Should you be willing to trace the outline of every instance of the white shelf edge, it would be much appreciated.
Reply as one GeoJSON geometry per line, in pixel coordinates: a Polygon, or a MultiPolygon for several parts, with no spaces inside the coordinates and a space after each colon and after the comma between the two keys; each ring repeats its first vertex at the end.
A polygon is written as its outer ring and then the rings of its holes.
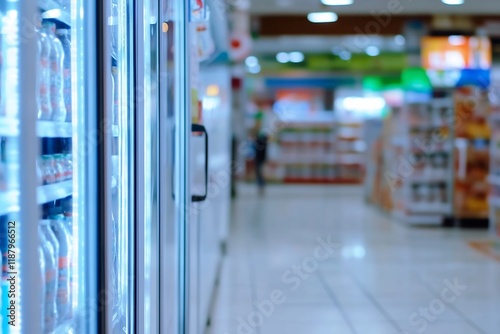
{"type": "Polygon", "coordinates": [[[0,116],[0,136],[10,137],[14,137],[19,135],[19,120],[14,118],[10,118],[2,116],[1,118],[0,116]]]}
{"type": "Polygon", "coordinates": [[[73,191],[73,181],[71,180],[56,183],[42,186],[39,186],[37,190],[37,200],[39,204],[42,204],[60,199],[62,199],[71,195],[73,191]]]}
{"type": "Polygon", "coordinates": [[[43,121],[41,120],[37,122],[37,134],[39,137],[54,138],[72,138],[72,124],[67,122],[61,122],[43,121]]]}
{"type": "Polygon", "coordinates": [[[5,215],[11,213],[18,212],[19,210],[19,191],[7,191],[5,192],[1,192],[0,195],[0,215],[5,215]]]}

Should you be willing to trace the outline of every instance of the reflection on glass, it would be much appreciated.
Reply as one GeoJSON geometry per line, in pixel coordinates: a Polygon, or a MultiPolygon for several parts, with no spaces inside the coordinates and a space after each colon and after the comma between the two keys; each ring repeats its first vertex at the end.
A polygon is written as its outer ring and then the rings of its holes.
{"type": "Polygon", "coordinates": [[[15,286],[14,290],[19,291],[20,280],[19,273],[23,270],[19,266],[18,257],[9,260],[9,248],[11,253],[19,254],[20,233],[19,226],[19,166],[18,113],[18,96],[19,92],[18,79],[18,67],[19,37],[17,28],[18,20],[17,3],[13,1],[9,3],[0,3],[0,249],[2,262],[0,282],[0,333],[8,333],[12,327],[9,322],[21,327],[20,321],[22,310],[20,306],[20,296],[17,292],[15,296],[9,293],[11,282],[15,286]],[[7,308],[11,305],[11,301],[15,303],[15,320],[8,317],[7,308]],[[12,271],[16,271],[14,283],[9,281],[12,271]]]}
{"type": "Polygon", "coordinates": [[[129,305],[129,277],[131,273],[129,239],[130,215],[130,174],[129,169],[130,157],[129,132],[130,126],[129,122],[130,118],[128,104],[130,82],[129,81],[129,47],[128,38],[131,26],[127,15],[129,4],[127,0],[110,0],[110,17],[108,21],[110,26],[111,66],[111,94],[112,102],[110,119],[112,124],[112,147],[110,159],[112,175],[110,182],[112,199],[111,216],[111,222],[113,238],[112,246],[111,291],[113,295],[112,316],[113,333],[125,333],[129,331],[130,312],[129,305]]]}

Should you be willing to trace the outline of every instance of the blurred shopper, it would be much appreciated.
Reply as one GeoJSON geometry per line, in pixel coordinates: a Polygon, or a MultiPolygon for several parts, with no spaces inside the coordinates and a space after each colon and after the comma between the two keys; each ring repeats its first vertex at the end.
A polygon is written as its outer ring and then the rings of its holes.
{"type": "Polygon", "coordinates": [[[255,126],[253,130],[253,136],[255,152],[255,157],[254,157],[256,177],[257,183],[259,190],[259,194],[262,195],[264,194],[265,184],[264,169],[267,158],[267,150],[269,135],[265,126],[267,124],[266,119],[269,118],[266,111],[267,104],[263,102],[257,103],[258,107],[258,111],[255,118],[255,126]]]}

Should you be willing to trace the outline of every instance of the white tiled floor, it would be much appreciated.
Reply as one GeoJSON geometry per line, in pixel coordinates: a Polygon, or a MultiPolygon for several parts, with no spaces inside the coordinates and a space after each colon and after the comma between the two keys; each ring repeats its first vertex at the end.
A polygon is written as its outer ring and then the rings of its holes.
{"type": "Polygon", "coordinates": [[[416,333],[447,334],[500,333],[500,263],[470,248],[466,242],[489,239],[488,231],[470,231],[436,228],[418,228],[405,226],[363,202],[362,189],[354,187],[306,186],[271,186],[264,197],[258,197],[253,187],[242,185],[233,209],[233,227],[227,256],[224,261],[208,334],[412,334],[416,333]],[[334,244],[328,254],[322,246],[329,238],[334,244]],[[458,284],[458,290],[452,291],[447,285],[458,284]],[[274,296],[275,303],[270,301],[274,291],[280,295],[274,296]]]}

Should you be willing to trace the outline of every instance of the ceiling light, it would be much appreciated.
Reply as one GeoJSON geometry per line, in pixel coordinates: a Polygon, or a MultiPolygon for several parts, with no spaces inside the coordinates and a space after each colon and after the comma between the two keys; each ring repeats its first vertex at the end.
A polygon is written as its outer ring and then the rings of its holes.
{"type": "Polygon", "coordinates": [[[277,54],[276,59],[278,62],[283,63],[288,63],[290,61],[290,57],[288,53],[284,52],[281,52],[277,54]]]}
{"type": "Polygon", "coordinates": [[[398,36],[395,36],[394,40],[397,45],[405,45],[406,39],[405,41],[405,37],[401,35],[396,35],[398,36]]]}
{"type": "Polygon", "coordinates": [[[374,46],[368,46],[365,51],[367,55],[374,57],[380,55],[380,49],[378,47],[374,46]]]}
{"type": "Polygon", "coordinates": [[[460,5],[464,4],[464,1],[466,0],[441,0],[444,4],[449,5],[460,5]]]}
{"type": "Polygon", "coordinates": [[[352,0],[321,0],[321,2],[323,5],[332,6],[343,6],[352,5],[354,1],[352,0]]]}
{"type": "Polygon", "coordinates": [[[307,17],[310,22],[315,23],[326,23],[335,22],[338,20],[338,16],[336,13],[330,12],[312,12],[314,13],[309,13],[307,17]]]}
{"type": "Polygon", "coordinates": [[[304,61],[305,58],[303,53],[301,52],[292,52],[289,54],[289,58],[290,62],[295,63],[299,63],[303,61],[304,61]]]}
{"type": "Polygon", "coordinates": [[[254,56],[250,56],[246,58],[245,63],[248,67],[252,67],[257,65],[259,64],[258,59],[254,56]]]}

